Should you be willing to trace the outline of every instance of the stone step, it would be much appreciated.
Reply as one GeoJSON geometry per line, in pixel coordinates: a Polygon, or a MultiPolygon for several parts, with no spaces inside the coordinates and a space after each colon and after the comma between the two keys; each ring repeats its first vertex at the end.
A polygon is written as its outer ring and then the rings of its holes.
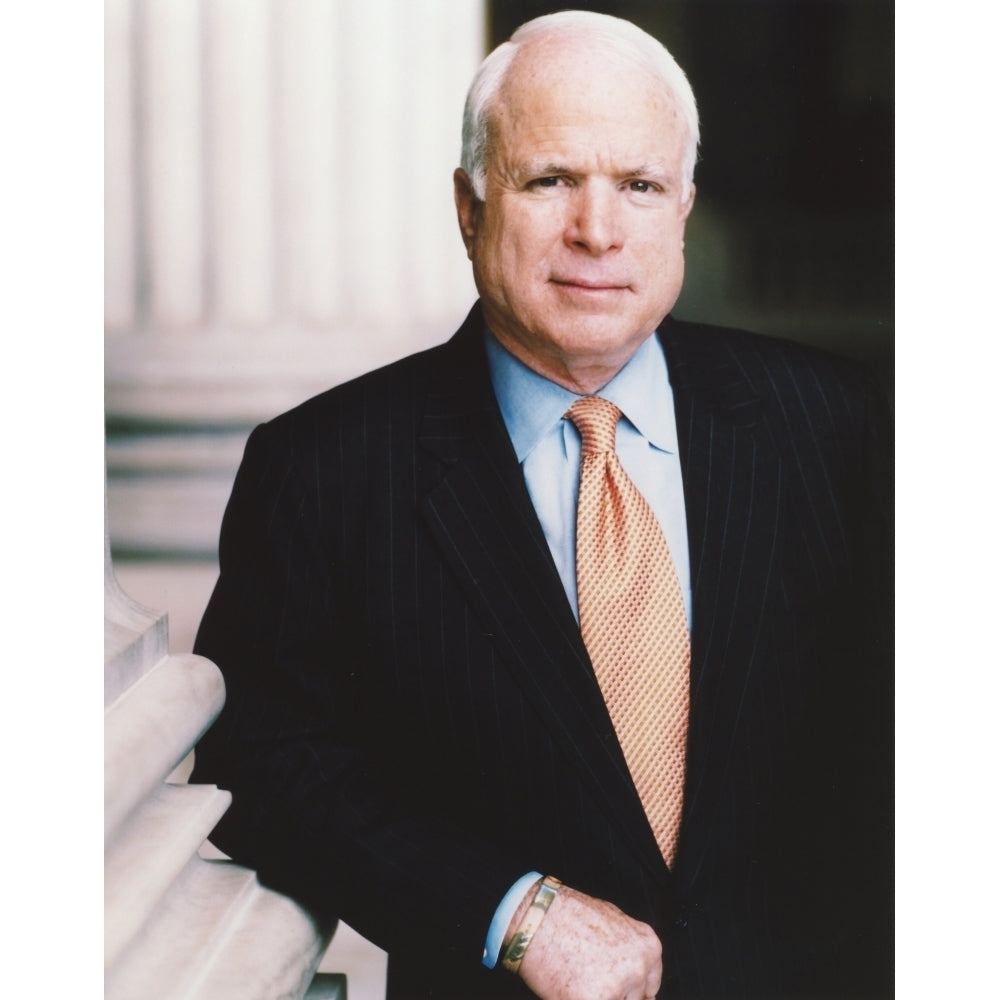
{"type": "Polygon", "coordinates": [[[128,553],[157,554],[174,558],[212,558],[218,551],[219,529],[232,488],[235,470],[219,472],[196,470],[192,472],[161,472],[157,474],[108,475],[108,508],[116,559],[128,553]]]}
{"type": "Polygon", "coordinates": [[[207,861],[197,857],[191,859],[131,943],[105,975],[105,1000],[136,1000],[143,997],[159,1000],[299,1000],[308,989],[329,936],[328,928],[318,928],[312,919],[291,900],[260,886],[253,872],[226,861],[207,861]]]}
{"type": "Polygon", "coordinates": [[[105,845],[109,843],[130,814],[162,783],[185,757],[221,710],[225,695],[222,674],[208,659],[190,654],[182,654],[164,658],[117,699],[105,712],[105,845]]]}
{"type": "Polygon", "coordinates": [[[129,817],[105,849],[105,966],[109,967],[151,916],[160,901],[201,846],[230,803],[232,795],[213,786],[165,784],[156,789],[129,817]]]}

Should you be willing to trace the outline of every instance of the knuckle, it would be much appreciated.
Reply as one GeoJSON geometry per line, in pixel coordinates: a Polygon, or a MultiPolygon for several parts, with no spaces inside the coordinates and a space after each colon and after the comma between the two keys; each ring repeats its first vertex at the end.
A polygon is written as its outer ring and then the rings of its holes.
{"type": "Polygon", "coordinates": [[[651,940],[651,947],[652,953],[658,961],[662,958],[663,950],[662,943],[657,935],[650,930],[651,940]]]}
{"type": "Polygon", "coordinates": [[[641,928],[640,935],[648,954],[658,958],[662,955],[662,943],[652,928],[645,924],[641,924],[641,928]]]}

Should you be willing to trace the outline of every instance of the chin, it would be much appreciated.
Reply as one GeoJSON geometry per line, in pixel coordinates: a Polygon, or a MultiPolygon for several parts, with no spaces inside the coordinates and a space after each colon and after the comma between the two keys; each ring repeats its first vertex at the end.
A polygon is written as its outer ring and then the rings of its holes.
{"type": "Polygon", "coordinates": [[[632,353],[645,338],[648,331],[637,333],[634,326],[623,325],[620,321],[608,324],[606,316],[589,322],[585,319],[574,324],[559,341],[563,344],[567,354],[585,357],[609,357],[625,352],[632,353]]]}

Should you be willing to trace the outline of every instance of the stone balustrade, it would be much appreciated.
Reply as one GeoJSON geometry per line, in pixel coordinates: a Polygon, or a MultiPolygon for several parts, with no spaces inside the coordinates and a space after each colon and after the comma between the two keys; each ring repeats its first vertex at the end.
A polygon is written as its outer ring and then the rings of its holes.
{"type": "Polygon", "coordinates": [[[185,784],[183,761],[224,704],[224,685],[220,671],[203,656],[167,654],[167,617],[136,605],[119,587],[106,554],[105,583],[105,1000],[261,1000],[345,997],[345,977],[315,974],[332,934],[293,901],[260,885],[252,871],[215,856],[205,839],[231,802],[231,794],[214,787],[185,784]]]}

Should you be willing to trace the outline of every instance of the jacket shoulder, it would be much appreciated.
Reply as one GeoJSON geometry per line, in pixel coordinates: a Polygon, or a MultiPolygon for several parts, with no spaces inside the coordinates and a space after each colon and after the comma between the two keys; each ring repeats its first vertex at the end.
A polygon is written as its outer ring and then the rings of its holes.
{"type": "Polygon", "coordinates": [[[676,379],[687,386],[714,394],[750,394],[768,409],[774,407],[788,414],[801,408],[814,409],[835,400],[848,408],[885,405],[885,394],[874,374],[862,363],[798,341],[760,334],[743,329],[722,327],[699,323],[669,320],[664,326],[661,335],[669,362],[672,382],[676,379]]]}

